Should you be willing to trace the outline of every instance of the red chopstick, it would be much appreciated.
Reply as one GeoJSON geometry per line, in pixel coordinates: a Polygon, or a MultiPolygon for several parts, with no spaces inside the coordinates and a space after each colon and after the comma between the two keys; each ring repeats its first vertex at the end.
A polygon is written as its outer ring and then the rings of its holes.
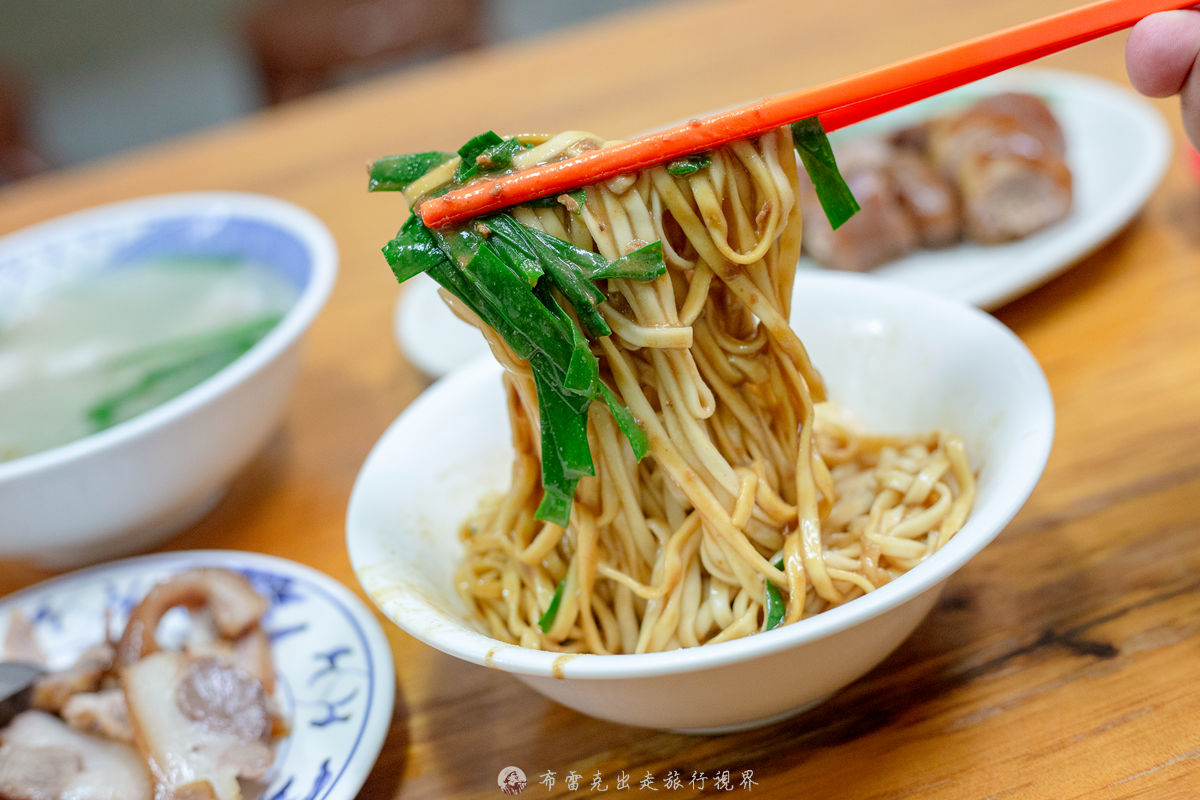
{"type": "Polygon", "coordinates": [[[427,226],[439,227],[524,202],[561,193],[583,185],[659,164],[746,138],[816,115],[828,132],[1127,27],[1153,12],[1192,6],[1197,0],[1102,0],[808,89],[762,101],[571,158],[470,185],[424,202],[416,209],[427,226]]]}

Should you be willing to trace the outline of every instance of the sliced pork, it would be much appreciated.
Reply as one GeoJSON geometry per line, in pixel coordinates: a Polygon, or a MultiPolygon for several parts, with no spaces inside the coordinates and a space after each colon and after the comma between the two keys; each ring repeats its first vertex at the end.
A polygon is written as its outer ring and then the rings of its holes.
{"type": "Polygon", "coordinates": [[[156,632],[160,621],[167,611],[180,606],[192,609],[207,609],[219,635],[228,639],[235,639],[255,628],[267,609],[267,601],[254,590],[247,579],[237,573],[215,568],[198,568],[181,573],[154,587],[132,613],[118,646],[118,657],[123,665],[158,650],[156,632]]]}
{"type": "Polygon", "coordinates": [[[148,656],[123,670],[122,679],[135,741],[162,791],[176,795],[190,793],[197,797],[211,796],[220,800],[242,800],[240,780],[254,780],[264,776],[272,761],[270,742],[276,724],[265,690],[256,678],[231,664],[215,659],[190,657],[180,653],[162,651],[148,656]]]}
{"type": "Polygon", "coordinates": [[[1026,237],[1064,218],[1072,205],[1072,178],[1065,161],[1065,139],[1061,129],[1046,105],[1033,95],[1009,93],[983,99],[962,113],[933,120],[929,126],[928,153],[933,163],[956,183],[963,199],[965,233],[971,239],[988,245],[1026,237]]]}
{"type": "Polygon", "coordinates": [[[892,156],[885,169],[893,181],[900,205],[915,225],[921,246],[933,249],[947,247],[959,241],[962,236],[963,217],[958,191],[949,179],[934,167],[927,158],[915,151],[898,148],[892,156]]]}
{"type": "Polygon", "coordinates": [[[837,157],[840,170],[860,206],[860,211],[836,230],[831,228],[822,211],[813,185],[802,174],[799,195],[804,222],[803,245],[814,258],[825,266],[848,271],[866,271],[903,255],[919,245],[920,234],[916,223],[903,207],[897,185],[887,167],[893,156],[893,148],[881,139],[868,138],[852,141],[840,149],[837,157]]]}
{"type": "Polygon", "coordinates": [[[54,715],[31,709],[19,715],[0,733],[0,797],[4,800],[152,800],[154,793],[151,779],[141,758],[130,745],[73,730],[54,715]]]}
{"type": "Polygon", "coordinates": [[[989,245],[1026,237],[1066,217],[1072,205],[1072,177],[1065,161],[1065,136],[1046,103],[1031,94],[1005,93],[985,97],[966,110],[900,129],[884,137],[861,137],[835,147],[840,170],[862,209],[836,231],[830,229],[809,181],[801,180],[801,204],[804,220],[804,249],[826,267],[863,271],[901,257],[917,247],[942,248],[964,239],[989,245]]]}
{"type": "Polygon", "coordinates": [[[51,672],[39,679],[34,688],[33,707],[50,712],[60,712],[74,694],[94,692],[100,688],[102,682],[112,669],[114,661],[114,648],[106,642],[88,648],[72,666],[65,669],[51,672]]]}
{"type": "Polygon", "coordinates": [[[37,642],[33,624],[29,617],[23,613],[18,611],[10,615],[8,626],[0,653],[2,653],[5,660],[41,665],[46,663],[45,655],[37,642]]]}
{"type": "MultiPolygon", "coordinates": [[[[118,643],[104,642],[86,651],[72,667],[43,675],[32,691],[33,710],[22,713],[0,732],[0,800],[237,800],[258,794],[274,758],[273,741],[287,731],[273,697],[275,679],[268,635],[260,625],[268,604],[242,575],[224,570],[203,568],[183,572],[154,587],[133,611],[118,643]],[[178,649],[164,650],[157,633],[164,614],[179,606],[189,611],[186,639],[168,642],[178,649]]],[[[42,663],[33,627],[23,618],[10,623],[5,648],[42,663]]]]}
{"type": "Polygon", "coordinates": [[[133,735],[123,690],[119,688],[111,688],[97,692],[79,693],[70,697],[61,709],[61,717],[71,727],[85,732],[97,734],[113,740],[133,742],[133,735]]]}

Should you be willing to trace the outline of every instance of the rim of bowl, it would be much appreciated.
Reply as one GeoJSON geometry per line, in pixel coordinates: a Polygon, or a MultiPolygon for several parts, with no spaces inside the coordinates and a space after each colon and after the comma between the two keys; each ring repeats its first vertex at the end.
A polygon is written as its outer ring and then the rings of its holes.
{"type": "MultiPolygon", "coordinates": [[[[915,568],[866,595],[797,622],[720,643],[651,653],[601,655],[595,654],[568,654],[527,648],[503,642],[469,627],[457,618],[440,613],[416,593],[406,592],[409,605],[420,606],[408,612],[404,623],[380,608],[396,626],[433,648],[467,661],[518,675],[533,677],[605,680],[651,677],[706,670],[770,655],[837,633],[880,615],[940,585],[986,547],[1004,530],[1029,498],[1042,475],[1051,450],[1055,424],[1053,398],[1043,370],[1022,339],[992,315],[973,306],[923,290],[891,284],[869,276],[838,273],[816,273],[797,276],[797,283],[854,285],[853,291],[881,298],[879,303],[905,302],[972,325],[988,327],[1013,348],[1029,377],[1032,416],[1044,421],[1029,448],[1029,469],[1012,477],[995,510],[990,527],[983,528],[980,518],[971,516],[949,543],[915,568]]],[[[355,540],[348,525],[348,552],[357,576],[365,549],[374,546],[355,540]]],[[[486,356],[453,372],[434,385],[454,380],[492,360],[486,356]]],[[[356,480],[347,513],[349,523],[360,488],[356,480]]],[[[376,454],[378,442],[364,464],[363,471],[376,454]]],[[[429,397],[421,395],[409,408],[429,397]]]]}
{"type": "Polygon", "coordinates": [[[250,349],[210,377],[174,397],[122,423],[52,448],[0,463],[0,482],[27,477],[149,434],[194,411],[249,378],[284,351],[305,332],[330,296],[337,272],[339,255],[331,232],[312,212],[275,197],[245,192],[184,192],[141,197],[92,207],[29,226],[0,238],[0,243],[17,245],[112,218],[165,218],[192,212],[203,219],[219,208],[225,216],[250,217],[277,225],[296,238],[311,256],[312,266],[309,279],[279,322],[250,349]]]}

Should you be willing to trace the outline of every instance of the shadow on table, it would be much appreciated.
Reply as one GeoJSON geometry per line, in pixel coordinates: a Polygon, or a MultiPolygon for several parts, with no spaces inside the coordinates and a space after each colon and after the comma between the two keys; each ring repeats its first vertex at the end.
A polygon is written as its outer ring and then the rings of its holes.
{"type": "Polygon", "coordinates": [[[389,728],[378,758],[357,796],[361,798],[390,798],[399,797],[407,765],[411,739],[409,731],[409,710],[400,685],[397,683],[394,709],[389,728]]]}

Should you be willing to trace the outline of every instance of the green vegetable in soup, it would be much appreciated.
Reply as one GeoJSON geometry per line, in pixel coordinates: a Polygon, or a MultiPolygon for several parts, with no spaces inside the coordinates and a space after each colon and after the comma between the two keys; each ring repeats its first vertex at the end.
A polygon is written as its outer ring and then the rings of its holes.
{"type": "Polygon", "coordinates": [[[61,445],[134,418],[206,380],[245,353],[279,322],[297,293],[281,275],[243,260],[213,257],[146,261],[111,269],[51,288],[0,325],[0,460],[23,456],[61,445]]]}

